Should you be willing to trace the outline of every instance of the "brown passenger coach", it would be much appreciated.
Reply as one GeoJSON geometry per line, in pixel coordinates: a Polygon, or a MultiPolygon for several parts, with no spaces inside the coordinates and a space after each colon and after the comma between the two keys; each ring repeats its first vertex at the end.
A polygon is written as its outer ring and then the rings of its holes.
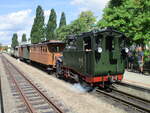
{"type": "Polygon", "coordinates": [[[30,60],[38,63],[43,64],[51,68],[55,68],[56,61],[58,57],[62,56],[62,52],[65,46],[65,43],[61,42],[62,41],[50,40],[52,41],[45,42],[38,44],[32,44],[30,47],[30,60]]]}

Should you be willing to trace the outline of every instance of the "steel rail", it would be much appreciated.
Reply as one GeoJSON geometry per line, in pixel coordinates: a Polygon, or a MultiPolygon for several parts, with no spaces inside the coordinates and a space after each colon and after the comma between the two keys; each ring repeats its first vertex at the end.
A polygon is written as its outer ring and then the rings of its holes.
{"type": "Polygon", "coordinates": [[[3,59],[3,61],[5,68],[7,71],[9,75],[13,81],[13,84],[14,82],[16,86],[18,91],[20,94],[22,98],[22,99],[24,102],[26,106],[30,113],[36,113],[32,106],[31,105],[28,101],[28,100],[24,94],[23,93],[16,80],[10,71],[10,70],[6,64],[6,63],[3,59]]]}
{"type": "Polygon", "coordinates": [[[132,88],[137,90],[146,92],[150,93],[150,89],[145,87],[140,86],[131,84],[129,83],[122,82],[119,82],[115,84],[118,85],[132,88]]]}
{"type": "Polygon", "coordinates": [[[41,92],[39,88],[38,88],[27,78],[23,72],[22,72],[13,64],[7,59],[3,56],[10,65],[11,63],[11,65],[23,78],[31,84],[34,89],[36,89],[36,92],[37,90],[40,95],[41,96],[45,99],[43,100],[46,100],[48,104],[52,107],[54,107],[52,108],[56,110],[54,111],[57,111],[59,113],[65,113],[61,110],[59,109],[61,108],[57,107],[58,106],[54,104],[46,95],[41,92]]]}
{"type": "Polygon", "coordinates": [[[1,74],[0,77],[0,95],[1,107],[1,111],[0,109],[1,113],[4,113],[4,106],[3,103],[4,105],[3,100],[3,96],[2,92],[3,94],[2,89],[1,78],[1,74]]]}
{"type": "MultiPolygon", "coordinates": [[[[113,95],[112,92],[110,93],[100,90],[97,89],[96,91],[99,93],[105,94],[103,94],[110,97],[120,101],[128,105],[132,106],[138,109],[138,110],[150,113],[150,109],[149,108],[146,108],[141,106],[137,104],[136,103],[130,102],[130,101],[123,99],[123,96],[122,96],[122,98],[119,98],[119,97],[113,95]]],[[[129,94],[129,95],[128,94],[120,91],[117,91],[117,90],[112,89],[114,91],[118,92],[119,93],[127,96],[127,97],[132,97],[132,98],[135,98],[137,100],[137,98],[134,96],[129,94]]],[[[143,100],[140,100],[140,101],[143,101],[143,100]]],[[[139,98],[138,98],[139,99],[139,98]]]]}
{"type": "Polygon", "coordinates": [[[150,103],[150,100],[147,100],[143,98],[130,94],[127,93],[119,90],[113,89],[113,91],[124,94],[124,95],[128,95],[130,97],[135,98],[140,101],[148,103],[150,103]]]}

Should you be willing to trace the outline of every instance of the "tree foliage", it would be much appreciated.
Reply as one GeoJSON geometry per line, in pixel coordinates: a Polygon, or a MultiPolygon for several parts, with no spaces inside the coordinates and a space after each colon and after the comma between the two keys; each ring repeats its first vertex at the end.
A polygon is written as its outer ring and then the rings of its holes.
{"type": "Polygon", "coordinates": [[[81,14],[80,14],[78,19],[77,19],[71,23],[71,32],[74,34],[80,34],[80,33],[89,31],[93,28],[93,24],[94,25],[96,21],[96,16],[95,18],[93,12],[89,11],[84,11],[86,12],[81,12],[81,14]]]}
{"type": "Polygon", "coordinates": [[[75,34],[79,34],[83,32],[87,32],[91,30],[92,28],[93,30],[93,25],[94,25],[96,21],[96,17],[94,16],[93,12],[89,11],[84,11],[86,12],[81,12],[81,13],[77,19],[72,22],[71,23],[71,24],[61,27],[63,28],[57,29],[57,33],[58,39],[62,40],[66,40],[65,39],[67,35],[75,34]]]}
{"type": "Polygon", "coordinates": [[[108,5],[104,10],[103,18],[98,22],[98,26],[103,27],[112,26],[116,28],[118,30],[125,33],[129,38],[138,44],[144,44],[148,42],[149,42],[150,38],[150,16],[149,18],[150,12],[150,1],[148,0],[111,0],[108,5]]]}
{"type": "Polygon", "coordinates": [[[50,15],[46,29],[46,39],[49,40],[56,39],[56,29],[57,25],[56,20],[57,18],[56,13],[54,9],[51,9],[50,15]]]}
{"type": "Polygon", "coordinates": [[[60,21],[59,28],[60,28],[66,25],[66,19],[65,14],[66,13],[62,12],[60,21]]]}
{"type": "Polygon", "coordinates": [[[12,38],[12,42],[11,47],[14,48],[19,45],[18,38],[18,37],[17,33],[14,33],[12,38]]]}
{"type": "Polygon", "coordinates": [[[44,14],[43,10],[41,6],[38,6],[36,10],[36,16],[34,20],[33,26],[32,27],[30,36],[31,40],[31,43],[38,43],[44,40],[45,34],[44,36],[45,31],[44,24],[44,14]]]}
{"type": "Polygon", "coordinates": [[[27,41],[25,32],[22,36],[22,42],[26,42],[27,41]]]}
{"type": "Polygon", "coordinates": [[[71,25],[65,25],[67,26],[62,26],[62,27],[57,29],[57,39],[60,40],[64,41],[66,38],[66,36],[70,35],[71,33],[72,35],[71,30],[71,25]]]}

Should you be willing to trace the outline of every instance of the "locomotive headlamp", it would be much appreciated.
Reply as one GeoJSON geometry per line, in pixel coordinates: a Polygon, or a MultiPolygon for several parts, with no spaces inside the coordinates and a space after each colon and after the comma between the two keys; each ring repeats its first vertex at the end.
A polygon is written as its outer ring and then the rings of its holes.
{"type": "Polygon", "coordinates": [[[98,51],[97,49],[98,53],[100,53],[102,52],[102,48],[100,47],[98,47],[98,51]]]}
{"type": "Polygon", "coordinates": [[[129,49],[127,48],[125,48],[125,52],[128,53],[129,51],[129,49]]]}

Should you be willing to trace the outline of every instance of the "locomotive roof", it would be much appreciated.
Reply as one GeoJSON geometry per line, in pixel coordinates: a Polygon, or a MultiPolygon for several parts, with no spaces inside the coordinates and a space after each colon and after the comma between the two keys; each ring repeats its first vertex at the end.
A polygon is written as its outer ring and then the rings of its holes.
{"type": "Polygon", "coordinates": [[[93,31],[83,33],[78,36],[83,37],[85,37],[91,35],[93,35],[94,33],[94,35],[106,32],[112,32],[117,33],[123,35],[125,34],[123,33],[111,28],[104,28],[106,29],[101,29],[91,30],[93,31]]]}
{"type": "Polygon", "coordinates": [[[96,29],[89,32],[85,32],[78,35],[70,35],[68,39],[76,39],[77,37],[81,37],[82,38],[87,37],[92,35],[96,35],[95,36],[101,33],[108,32],[112,32],[120,34],[124,36],[125,36],[124,33],[118,31],[112,28],[108,27],[109,28],[101,29],[96,29]]]}

